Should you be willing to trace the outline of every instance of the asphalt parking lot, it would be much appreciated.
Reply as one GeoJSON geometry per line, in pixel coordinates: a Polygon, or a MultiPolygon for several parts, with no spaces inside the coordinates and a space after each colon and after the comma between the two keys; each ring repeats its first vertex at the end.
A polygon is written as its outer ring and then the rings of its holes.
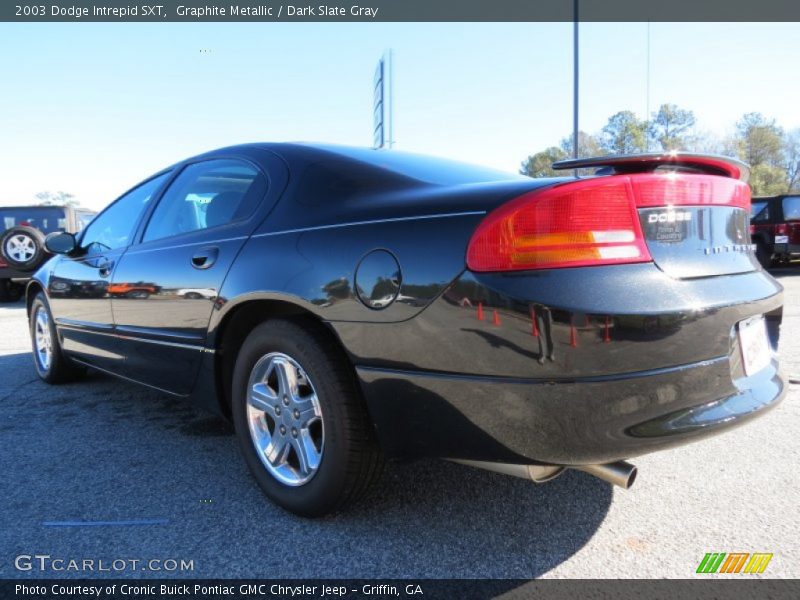
{"type": "MultiPolygon", "coordinates": [[[[173,573],[142,571],[115,573],[123,576],[261,577],[674,578],[695,577],[695,569],[706,552],[767,552],[775,554],[764,576],[800,578],[800,487],[797,483],[800,386],[793,387],[785,402],[769,414],[742,428],[697,444],[637,459],[639,475],[636,485],[625,493],[584,474],[572,471],[544,486],[438,461],[390,465],[378,489],[355,510],[314,522],[291,516],[265,501],[244,467],[230,426],[179,401],[97,373],[78,383],[51,388],[38,381],[34,373],[23,305],[0,305],[0,466],[4,505],[0,515],[0,577],[78,577],[83,572],[17,571],[15,556],[41,554],[67,559],[171,559],[193,561],[193,570],[173,573]],[[79,521],[118,523],[80,527],[79,521]]],[[[780,351],[787,374],[800,374],[800,266],[774,273],[787,289],[780,351]]]]}

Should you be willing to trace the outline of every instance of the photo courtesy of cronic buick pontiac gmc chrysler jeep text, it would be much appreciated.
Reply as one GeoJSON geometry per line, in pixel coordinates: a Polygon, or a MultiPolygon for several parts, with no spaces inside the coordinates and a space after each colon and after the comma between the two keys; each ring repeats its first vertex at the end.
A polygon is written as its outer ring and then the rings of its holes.
{"type": "Polygon", "coordinates": [[[632,484],[636,469],[624,459],[690,442],[732,428],[778,404],[787,389],[775,358],[783,303],[782,287],[759,267],[750,241],[748,167],[732,159],[676,153],[605,157],[558,163],[560,169],[598,169],[593,176],[534,179],[407,153],[304,144],[251,144],[217,150],[168,167],[122,195],[78,234],[52,233],[45,244],[56,255],[35,274],[26,295],[36,372],[48,384],[68,380],[90,367],[200,403],[232,418],[246,463],[268,498],[296,513],[312,517],[340,509],[363,494],[380,473],[385,457],[439,457],[544,482],[567,469],[579,469],[626,488],[632,484]]]}

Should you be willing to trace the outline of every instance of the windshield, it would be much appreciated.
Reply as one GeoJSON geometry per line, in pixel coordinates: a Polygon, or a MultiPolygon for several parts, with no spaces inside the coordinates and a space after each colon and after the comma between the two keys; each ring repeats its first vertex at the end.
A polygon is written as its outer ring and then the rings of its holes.
{"type": "Polygon", "coordinates": [[[65,231],[67,226],[65,212],[63,208],[57,207],[49,207],[33,206],[31,207],[0,208],[0,229],[4,231],[12,227],[19,226],[29,226],[37,229],[45,233],[50,233],[56,231],[65,231]]]}

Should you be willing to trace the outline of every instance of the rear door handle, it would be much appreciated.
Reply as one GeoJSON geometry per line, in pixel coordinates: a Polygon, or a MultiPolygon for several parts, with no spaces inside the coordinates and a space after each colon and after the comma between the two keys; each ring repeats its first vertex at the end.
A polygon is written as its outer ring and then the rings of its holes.
{"type": "Polygon", "coordinates": [[[199,250],[192,256],[191,261],[193,267],[201,270],[210,268],[216,261],[220,250],[216,247],[206,247],[199,250]]]}

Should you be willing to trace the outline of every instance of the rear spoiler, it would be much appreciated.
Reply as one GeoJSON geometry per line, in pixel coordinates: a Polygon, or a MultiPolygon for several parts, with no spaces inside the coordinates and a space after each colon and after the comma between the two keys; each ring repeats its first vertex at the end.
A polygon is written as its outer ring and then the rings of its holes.
{"type": "Polygon", "coordinates": [[[553,163],[552,168],[559,170],[590,168],[609,168],[613,174],[626,174],[652,171],[659,167],[672,166],[695,170],[708,174],[725,176],[747,182],[750,174],[750,169],[748,165],[736,159],[721,156],[676,152],[667,153],[647,153],[627,155],[615,155],[587,158],[564,160],[553,163]]]}

